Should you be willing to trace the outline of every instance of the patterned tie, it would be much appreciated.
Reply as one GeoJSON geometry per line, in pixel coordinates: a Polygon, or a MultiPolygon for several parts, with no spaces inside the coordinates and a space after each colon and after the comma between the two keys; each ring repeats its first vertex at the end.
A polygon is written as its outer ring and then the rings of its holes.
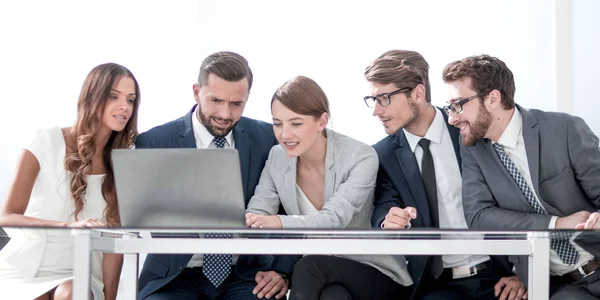
{"type": "MultiPolygon", "coordinates": [[[[202,270],[207,279],[216,287],[219,287],[222,283],[229,275],[231,271],[232,255],[230,254],[205,254],[204,257],[203,268],[202,270]]],[[[218,148],[224,148],[226,140],[222,137],[215,137],[213,141],[214,145],[218,148]]],[[[206,234],[205,238],[231,238],[233,237],[229,234],[210,233],[212,234],[206,234]]]]}
{"type": "MultiPolygon", "coordinates": [[[[503,146],[495,142],[494,147],[500,159],[523,193],[529,203],[536,213],[541,214],[547,214],[543,206],[537,200],[535,196],[529,187],[525,179],[515,166],[504,150],[503,146]]],[[[580,255],[570,242],[571,233],[561,232],[554,236],[557,238],[551,240],[550,246],[555,251],[556,251],[560,259],[565,263],[571,265],[577,263],[580,255]]]]}

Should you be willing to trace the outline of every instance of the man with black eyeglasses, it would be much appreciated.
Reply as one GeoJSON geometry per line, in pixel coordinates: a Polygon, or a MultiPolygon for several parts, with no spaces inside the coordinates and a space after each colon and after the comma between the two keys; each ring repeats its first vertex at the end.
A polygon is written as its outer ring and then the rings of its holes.
{"type": "MultiPolygon", "coordinates": [[[[461,192],[462,187],[459,148],[459,134],[457,129],[447,124],[447,113],[431,104],[430,87],[428,77],[429,66],[423,57],[415,51],[393,50],[385,53],[370,64],[364,72],[372,94],[363,98],[366,105],[373,109],[373,115],[378,117],[389,136],[374,145],[379,157],[379,169],[375,194],[375,209],[372,219],[372,226],[386,230],[402,230],[410,228],[431,228],[468,229],[463,211],[461,192]]],[[[484,255],[445,255],[441,256],[407,256],[409,270],[415,283],[412,299],[522,299],[526,293],[524,286],[520,279],[511,272],[512,268],[505,257],[492,257],[484,255]]]]}
{"type": "MultiPolygon", "coordinates": [[[[503,61],[488,55],[479,55],[452,62],[445,67],[443,77],[450,93],[448,97],[449,124],[459,127],[462,141],[461,152],[463,167],[463,199],[466,218],[470,228],[481,230],[512,230],[591,229],[600,227],[600,159],[599,140],[581,118],[562,113],[525,109],[514,102],[515,85],[513,74],[503,61]]],[[[597,299],[600,295],[600,259],[597,255],[600,242],[590,245],[578,244],[579,233],[561,232],[551,235],[550,250],[551,299],[597,299]]],[[[511,257],[521,278],[527,278],[526,260],[511,257]]]]}

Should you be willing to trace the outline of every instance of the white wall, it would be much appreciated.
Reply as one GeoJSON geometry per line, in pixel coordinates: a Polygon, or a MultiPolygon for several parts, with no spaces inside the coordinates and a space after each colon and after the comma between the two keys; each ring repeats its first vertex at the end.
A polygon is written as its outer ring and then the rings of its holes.
{"type": "MultiPolygon", "coordinates": [[[[385,136],[381,126],[361,100],[369,92],[362,75],[365,65],[388,49],[410,49],[420,51],[430,63],[433,103],[443,105],[441,71],[448,62],[471,55],[487,53],[503,59],[515,73],[517,88],[516,101],[525,106],[549,110],[557,110],[556,20],[555,0],[522,0],[388,1],[376,0],[346,3],[314,0],[296,1],[267,0],[261,1],[229,0],[200,1],[116,0],[100,1],[0,1],[0,141],[0,195],[4,195],[14,172],[15,160],[20,149],[38,128],[53,125],[68,126],[74,121],[77,97],[85,76],[94,65],[110,61],[120,63],[130,68],[140,82],[142,98],[138,130],[143,131],[185,114],[194,102],[191,88],[201,61],[206,55],[219,50],[234,50],[249,59],[256,80],[244,115],[270,121],[269,100],[278,85],[297,74],[314,78],[323,88],[332,102],[332,128],[370,144],[385,136]]],[[[593,100],[593,91],[581,89],[575,83],[577,96],[586,105],[593,100]]],[[[584,3],[598,10],[594,0],[584,3]]],[[[584,112],[579,110],[580,102],[575,102],[575,113],[584,112]]],[[[598,68],[600,64],[596,61],[589,68],[598,68]]]]}
{"type": "Polygon", "coordinates": [[[596,135],[600,135],[600,119],[598,116],[600,112],[600,99],[598,96],[598,86],[600,78],[600,20],[598,16],[600,12],[600,1],[592,0],[578,0],[574,2],[573,11],[574,37],[574,94],[573,113],[583,118],[595,133],[596,135]]]}

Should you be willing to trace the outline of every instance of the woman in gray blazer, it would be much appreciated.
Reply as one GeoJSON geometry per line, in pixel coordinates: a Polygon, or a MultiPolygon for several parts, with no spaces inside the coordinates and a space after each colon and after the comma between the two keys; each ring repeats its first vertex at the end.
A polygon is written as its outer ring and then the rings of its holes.
{"type": "MultiPolygon", "coordinates": [[[[329,118],[329,105],[326,95],[316,82],[306,77],[299,76],[279,87],[272,98],[271,104],[274,132],[280,144],[272,148],[255,192],[248,205],[246,219],[248,226],[254,228],[370,228],[375,183],[378,166],[377,154],[371,146],[325,128],[329,118]],[[288,215],[276,215],[281,204],[288,215]]],[[[336,256],[308,255],[295,264],[292,280],[291,300],[302,299],[400,299],[409,291],[405,287],[413,283],[406,269],[406,264],[403,256],[336,256]]],[[[259,291],[258,296],[282,298],[283,294],[263,294],[259,291]]]]}

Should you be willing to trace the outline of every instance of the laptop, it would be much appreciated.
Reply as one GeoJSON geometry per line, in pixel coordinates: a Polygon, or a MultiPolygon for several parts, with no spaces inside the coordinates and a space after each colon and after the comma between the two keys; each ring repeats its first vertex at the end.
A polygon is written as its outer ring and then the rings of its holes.
{"type": "Polygon", "coordinates": [[[245,228],[245,205],[238,152],[235,148],[221,149],[137,149],[133,150],[117,149],[112,151],[112,161],[122,228],[204,228],[208,229],[219,228],[245,228]]]}

